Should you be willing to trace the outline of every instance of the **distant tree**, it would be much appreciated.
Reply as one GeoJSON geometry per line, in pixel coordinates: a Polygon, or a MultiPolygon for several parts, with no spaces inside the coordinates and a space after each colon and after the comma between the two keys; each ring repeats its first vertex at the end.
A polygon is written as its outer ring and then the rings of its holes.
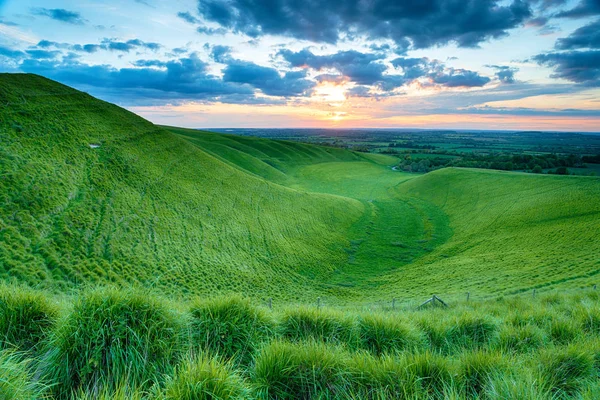
{"type": "Polygon", "coordinates": [[[539,165],[535,165],[533,169],[532,170],[533,173],[539,174],[543,172],[542,167],[539,165]]]}
{"type": "Polygon", "coordinates": [[[555,174],[560,175],[568,175],[569,173],[568,169],[565,167],[564,166],[560,166],[555,170],[555,174]]]}

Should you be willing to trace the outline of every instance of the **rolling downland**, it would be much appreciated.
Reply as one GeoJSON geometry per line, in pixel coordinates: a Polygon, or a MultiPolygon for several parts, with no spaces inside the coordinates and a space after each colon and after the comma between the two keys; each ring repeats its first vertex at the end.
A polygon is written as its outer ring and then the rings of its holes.
{"type": "Polygon", "coordinates": [[[393,171],[394,157],[298,143],[158,126],[116,106],[36,75],[0,74],[0,279],[58,291],[101,284],[145,287],[173,296],[237,294],[264,299],[270,297],[282,302],[312,302],[318,296],[331,303],[359,304],[395,297],[408,300],[439,292],[451,298],[468,292],[481,297],[540,289],[569,289],[592,285],[600,268],[600,178],[548,176],[465,169],[445,169],[421,175],[393,171]]]}

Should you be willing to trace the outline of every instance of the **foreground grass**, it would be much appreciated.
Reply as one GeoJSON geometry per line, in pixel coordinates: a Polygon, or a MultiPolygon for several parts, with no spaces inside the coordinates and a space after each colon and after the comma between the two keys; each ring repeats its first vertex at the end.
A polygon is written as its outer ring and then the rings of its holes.
{"type": "Polygon", "coordinates": [[[324,308],[289,308],[272,311],[240,297],[205,299],[173,302],[144,291],[97,288],[59,299],[43,292],[30,291],[26,297],[14,287],[1,287],[0,317],[16,308],[45,309],[50,305],[55,312],[44,319],[17,319],[3,327],[1,342],[4,349],[0,354],[0,398],[29,399],[287,399],[346,398],[399,399],[476,398],[505,399],[594,398],[600,385],[600,294],[592,290],[560,295],[543,295],[536,299],[515,297],[451,305],[448,309],[398,309],[394,311],[358,311],[324,308]],[[14,342],[15,332],[36,332],[35,341],[14,342]]]}

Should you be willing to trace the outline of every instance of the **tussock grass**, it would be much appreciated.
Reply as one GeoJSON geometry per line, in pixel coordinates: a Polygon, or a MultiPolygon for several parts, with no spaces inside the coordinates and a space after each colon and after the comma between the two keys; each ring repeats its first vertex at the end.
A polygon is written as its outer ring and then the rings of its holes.
{"type": "Polygon", "coordinates": [[[351,347],[355,347],[357,340],[354,319],[349,317],[343,313],[328,309],[318,309],[313,307],[303,306],[295,308],[288,308],[284,310],[280,318],[279,325],[279,330],[282,336],[291,341],[297,341],[308,340],[319,341],[330,344],[342,344],[351,347]]]}
{"type": "Polygon", "coordinates": [[[374,357],[371,354],[365,353],[353,355],[347,362],[346,368],[349,373],[349,386],[348,393],[352,393],[353,398],[392,399],[411,399],[422,398],[425,393],[419,383],[419,378],[412,369],[407,368],[407,364],[403,360],[392,356],[374,357]]]}
{"type": "Polygon", "coordinates": [[[163,393],[157,397],[157,400],[234,400],[248,398],[249,394],[246,384],[241,377],[231,370],[231,367],[205,355],[201,355],[200,357],[186,360],[178,366],[172,378],[168,379],[163,393]]]}
{"type": "Polygon", "coordinates": [[[70,314],[61,320],[47,344],[48,349],[41,364],[42,370],[46,378],[53,386],[53,390],[57,398],[67,398],[71,393],[79,390],[96,394],[106,390],[111,391],[123,386],[130,387],[146,387],[161,379],[161,375],[170,372],[174,363],[179,355],[181,327],[179,318],[157,299],[145,293],[130,291],[121,291],[109,288],[95,290],[84,293],[77,299],[70,314]]]}
{"type": "Polygon", "coordinates": [[[409,374],[417,379],[417,382],[425,394],[433,398],[443,398],[447,388],[454,386],[455,375],[455,368],[449,360],[438,354],[428,351],[426,352],[406,355],[403,361],[404,367],[409,374]]]}
{"type": "Polygon", "coordinates": [[[479,396],[484,390],[489,383],[493,375],[503,372],[506,368],[506,361],[499,352],[477,350],[462,354],[460,358],[460,363],[458,371],[458,378],[463,385],[466,396],[479,396]]]}
{"type": "Polygon", "coordinates": [[[424,340],[422,334],[405,322],[394,316],[392,317],[381,315],[365,315],[358,318],[357,326],[359,342],[359,346],[377,356],[387,353],[399,352],[405,350],[414,350],[424,347],[424,340]]]}
{"type": "Polygon", "coordinates": [[[263,310],[252,305],[249,300],[238,296],[222,297],[206,300],[196,300],[189,309],[191,316],[190,335],[192,346],[197,346],[206,351],[245,366],[250,364],[256,351],[260,346],[274,335],[275,323],[270,315],[263,310]]]}
{"type": "Polygon", "coordinates": [[[574,346],[570,346],[565,348],[561,348],[544,350],[540,355],[539,361],[540,375],[545,384],[554,392],[562,392],[568,395],[576,394],[581,388],[586,381],[595,376],[593,355],[584,347],[574,346]]]}
{"type": "Polygon", "coordinates": [[[324,398],[342,398],[349,390],[349,374],[344,369],[347,356],[335,347],[328,347],[321,343],[315,343],[293,344],[280,341],[275,341],[262,349],[256,360],[252,375],[257,397],[265,399],[301,399],[324,398]]]}
{"type": "Polygon", "coordinates": [[[450,317],[434,318],[420,318],[418,321],[419,326],[425,333],[430,345],[433,348],[446,354],[450,354],[455,352],[459,352],[465,349],[474,349],[483,347],[489,345],[496,337],[498,333],[498,324],[489,317],[475,313],[458,313],[458,315],[450,317]]]}
{"type": "Polygon", "coordinates": [[[536,326],[528,325],[516,327],[505,326],[500,331],[497,343],[497,347],[501,350],[508,353],[512,352],[523,353],[530,351],[534,351],[545,344],[547,340],[544,332],[536,326]]]}
{"type": "Polygon", "coordinates": [[[31,362],[27,360],[23,360],[21,355],[6,350],[0,352],[0,400],[32,400],[43,399],[46,387],[35,380],[31,371],[31,362]]]}
{"type": "Polygon", "coordinates": [[[58,308],[42,293],[20,286],[13,287],[2,285],[0,289],[0,347],[4,348],[13,347],[22,351],[35,349],[53,327],[58,316],[58,308]]]}

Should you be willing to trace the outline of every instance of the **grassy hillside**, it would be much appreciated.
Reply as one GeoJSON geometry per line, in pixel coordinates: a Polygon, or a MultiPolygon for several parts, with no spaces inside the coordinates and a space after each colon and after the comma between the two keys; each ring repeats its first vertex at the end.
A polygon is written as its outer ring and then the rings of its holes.
{"type": "Polygon", "coordinates": [[[0,75],[1,128],[0,145],[0,278],[58,290],[101,283],[139,285],[174,295],[232,293],[287,302],[314,302],[317,296],[330,303],[365,303],[398,299],[412,301],[436,293],[452,298],[469,292],[478,297],[543,288],[571,288],[592,285],[600,268],[600,178],[547,176],[448,168],[421,176],[391,170],[396,158],[298,143],[157,126],[115,106],[35,75],[0,75]]]}
{"type": "Polygon", "coordinates": [[[197,146],[122,109],[38,76],[2,74],[0,78],[0,103],[5,104],[0,111],[0,171],[0,277],[55,288],[85,283],[142,284],[175,293],[239,292],[291,298],[316,292],[321,284],[309,279],[344,263],[347,243],[344,233],[352,222],[360,217],[363,206],[355,200],[288,189],[248,173],[207,153],[197,146]]]}
{"type": "MultiPolygon", "coordinates": [[[[321,153],[309,162],[298,152],[298,158],[291,158],[286,151],[275,152],[263,151],[272,141],[188,130],[174,129],[180,134],[198,145],[209,147],[216,140],[220,145],[213,147],[214,154],[250,172],[257,159],[266,164],[276,166],[282,183],[290,187],[315,193],[327,193],[358,200],[364,205],[364,212],[347,233],[350,243],[346,265],[332,272],[325,278],[331,289],[327,295],[370,301],[395,297],[406,299],[425,297],[431,293],[442,293],[449,298],[463,297],[467,291],[476,297],[544,288],[573,288],[592,285],[600,271],[600,216],[600,178],[548,176],[470,169],[445,169],[424,175],[408,174],[391,170],[388,166],[393,163],[387,155],[372,159],[369,155],[359,154],[344,158],[329,148],[322,148],[321,153]],[[232,156],[231,149],[238,147],[240,142],[244,143],[245,160],[232,156]]],[[[308,146],[301,144],[281,142],[278,146],[308,146]]]]}
{"type": "Polygon", "coordinates": [[[600,292],[592,288],[600,271],[600,178],[551,176],[450,168],[422,175],[394,171],[392,157],[303,144],[156,126],[125,110],[38,76],[0,74],[0,253],[0,280],[14,283],[0,286],[0,399],[104,400],[233,399],[596,399],[600,390],[600,292]],[[437,293],[451,305],[441,309],[417,309],[416,305],[433,293],[437,293]],[[518,294],[535,288],[562,293],[518,294]],[[274,297],[271,310],[263,300],[274,297]]]}

